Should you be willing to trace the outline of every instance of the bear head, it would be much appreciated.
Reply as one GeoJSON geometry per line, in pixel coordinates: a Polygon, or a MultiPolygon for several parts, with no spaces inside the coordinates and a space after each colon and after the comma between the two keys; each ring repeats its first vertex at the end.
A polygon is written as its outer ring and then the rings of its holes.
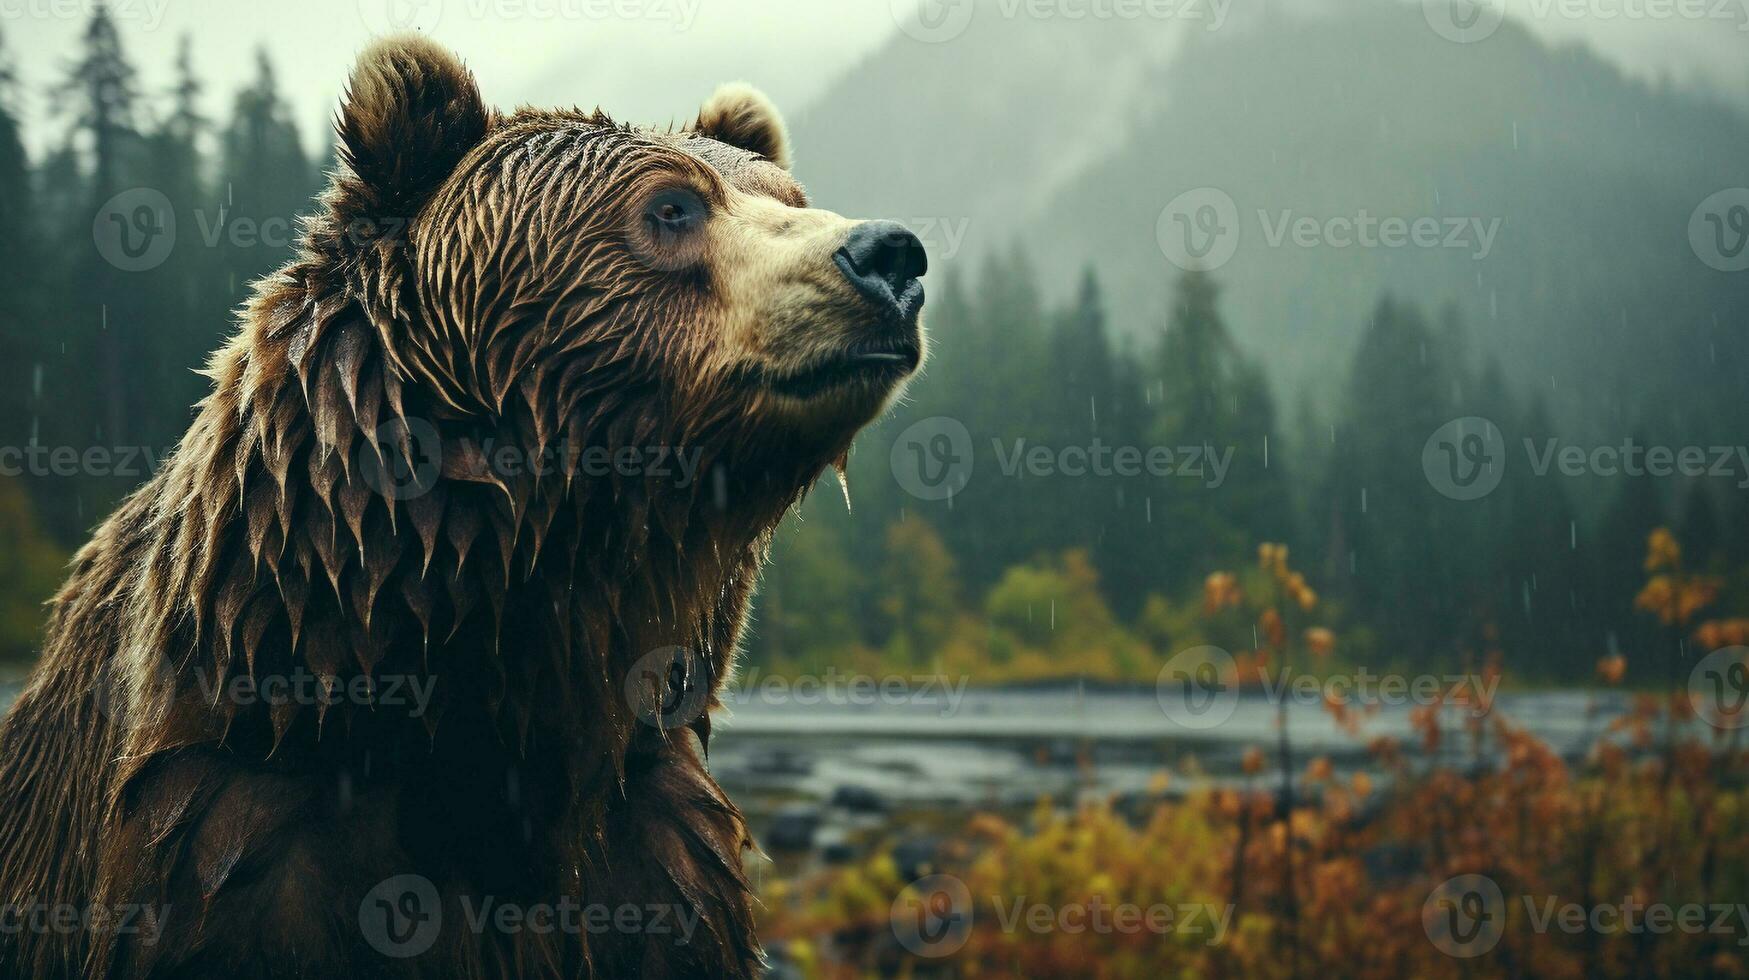
{"type": "Polygon", "coordinates": [[[664,131],[619,126],[600,111],[490,110],[469,71],[446,49],[417,36],[383,40],[360,57],[337,123],[344,167],[326,198],[328,247],[338,252],[400,383],[429,397],[430,411],[445,419],[492,419],[530,451],[624,443],[698,448],[732,477],[806,485],[847,452],[851,438],[892,400],[925,357],[920,318],[926,257],[917,238],[893,222],[856,222],[813,207],[791,172],[785,125],[767,98],[745,84],[721,87],[686,127],[664,131]]]}

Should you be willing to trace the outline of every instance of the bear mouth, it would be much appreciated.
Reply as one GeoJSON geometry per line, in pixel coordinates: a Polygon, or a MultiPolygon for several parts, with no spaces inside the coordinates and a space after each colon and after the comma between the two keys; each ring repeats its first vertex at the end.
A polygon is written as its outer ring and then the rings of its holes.
{"type": "Polygon", "coordinates": [[[865,345],[850,348],[800,370],[778,374],[763,371],[762,386],[778,394],[797,399],[808,399],[849,386],[859,384],[890,387],[914,372],[920,364],[921,349],[913,340],[897,344],[865,345]]]}

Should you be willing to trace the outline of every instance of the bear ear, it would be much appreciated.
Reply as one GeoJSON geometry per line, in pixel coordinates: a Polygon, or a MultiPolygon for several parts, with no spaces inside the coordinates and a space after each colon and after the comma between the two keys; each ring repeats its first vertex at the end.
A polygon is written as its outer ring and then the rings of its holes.
{"type": "Polygon", "coordinates": [[[770,100],[760,91],[745,83],[729,83],[718,88],[701,109],[694,130],[700,134],[730,145],[760,154],[786,170],[790,169],[791,159],[789,137],[781,115],[770,100]]]}
{"type": "Polygon", "coordinates": [[[449,176],[464,155],[482,140],[490,126],[490,113],[484,105],[474,77],[453,53],[420,35],[402,35],[379,40],[361,54],[352,74],[336,123],[341,159],[349,172],[341,174],[332,204],[345,222],[411,220],[424,200],[449,176]]]}

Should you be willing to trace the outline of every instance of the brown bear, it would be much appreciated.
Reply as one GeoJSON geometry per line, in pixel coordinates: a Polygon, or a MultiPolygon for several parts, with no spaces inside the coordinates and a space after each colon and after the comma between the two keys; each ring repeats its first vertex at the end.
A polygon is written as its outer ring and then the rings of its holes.
{"type": "Polygon", "coordinates": [[[746,86],[724,87],[679,131],[632,129],[598,112],[488,109],[470,73],[449,52],[416,37],[382,41],[360,57],[337,121],[342,161],[289,266],[256,286],[237,335],[211,361],[212,390],[169,464],[100,526],[53,603],[43,660],[0,731],[0,977],[747,977],[761,969],[741,852],[750,845],[741,816],[706,770],[710,704],[729,671],[772,528],[921,364],[922,246],[899,226],[814,210],[790,173],[786,131],[768,101],[746,86]]]}

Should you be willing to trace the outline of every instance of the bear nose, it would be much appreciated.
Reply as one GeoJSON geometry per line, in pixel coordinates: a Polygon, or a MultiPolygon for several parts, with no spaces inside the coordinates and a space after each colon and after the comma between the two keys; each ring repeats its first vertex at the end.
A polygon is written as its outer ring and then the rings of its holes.
{"type": "Polygon", "coordinates": [[[844,244],[834,255],[835,262],[845,277],[861,295],[904,320],[913,319],[922,305],[923,291],[919,278],[928,271],[926,251],[916,235],[899,223],[891,221],[870,221],[859,224],[852,229],[844,244]]]}

